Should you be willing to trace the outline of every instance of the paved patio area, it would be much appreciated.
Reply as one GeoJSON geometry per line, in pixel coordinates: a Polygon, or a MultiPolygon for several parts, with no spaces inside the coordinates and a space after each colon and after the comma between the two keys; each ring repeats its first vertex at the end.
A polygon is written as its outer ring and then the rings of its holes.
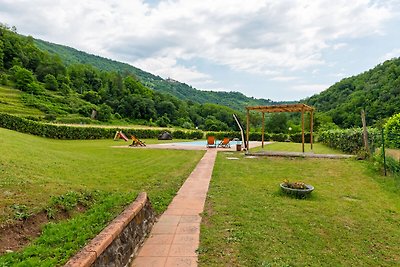
{"type": "MultiPolygon", "coordinates": [[[[204,145],[182,145],[182,143],[170,143],[152,144],[148,144],[144,147],[131,147],[127,145],[121,146],[115,146],[113,147],[122,148],[127,148],[144,149],[148,148],[157,149],[162,149],[183,150],[208,150],[208,149],[220,151],[236,151],[236,144],[232,143],[230,148],[207,148],[206,145],[206,141],[204,141],[204,145]]],[[[263,144],[259,141],[250,141],[250,148],[261,146],[263,144]]],[[[266,145],[272,142],[264,142],[265,146],[266,145]]]]}
{"type": "Polygon", "coordinates": [[[208,149],[203,157],[178,192],[176,196],[163,214],[153,228],[149,237],[145,242],[138,255],[134,260],[131,266],[136,267],[147,266],[145,267],[155,266],[159,267],[166,266],[197,266],[197,261],[198,257],[196,251],[199,245],[200,224],[201,218],[199,214],[203,211],[207,193],[218,149],[208,149]]]}

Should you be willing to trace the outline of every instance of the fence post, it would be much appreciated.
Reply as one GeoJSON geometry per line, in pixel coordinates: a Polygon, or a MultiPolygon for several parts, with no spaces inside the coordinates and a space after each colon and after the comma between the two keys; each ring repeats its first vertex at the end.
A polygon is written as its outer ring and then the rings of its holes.
{"type": "Polygon", "coordinates": [[[384,131],[383,127],[381,130],[382,140],[382,154],[384,161],[384,175],[387,176],[386,163],[385,147],[384,131]]]}

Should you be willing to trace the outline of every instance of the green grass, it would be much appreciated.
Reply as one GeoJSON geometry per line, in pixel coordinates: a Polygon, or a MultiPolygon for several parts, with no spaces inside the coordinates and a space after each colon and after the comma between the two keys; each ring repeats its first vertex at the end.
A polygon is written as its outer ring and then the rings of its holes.
{"type": "MultiPolygon", "coordinates": [[[[87,212],[65,222],[55,224],[51,223],[46,227],[43,234],[22,252],[13,253],[0,257],[0,266],[33,266],[58,265],[63,263],[89,239],[93,237],[130,202],[134,199],[139,192],[146,191],[156,212],[160,213],[166,208],[180,187],[203,155],[205,151],[188,151],[116,148],[111,147],[121,145],[128,146],[129,142],[106,140],[78,140],[72,141],[47,139],[20,133],[0,128],[0,203],[0,224],[13,219],[16,207],[28,207],[22,210],[23,213],[36,213],[46,208],[59,196],[71,192],[94,192],[100,196],[87,212]]],[[[157,142],[154,140],[145,140],[149,143],[157,142]]]]}
{"type": "Polygon", "coordinates": [[[164,203],[160,206],[158,202],[166,202],[162,199],[167,193],[169,199],[184,180],[188,176],[203,154],[203,151],[181,151],[142,149],[115,148],[111,146],[128,146],[129,142],[106,140],[77,140],[73,141],[45,139],[0,128],[0,146],[5,153],[0,153],[0,191],[3,195],[0,199],[0,222],[5,220],[8,216],[7,207],[15,203],[24,204],[31,208],[44,207],[50,196],[62,194],[70,190],[103,190],[111,192],[131,192],[148,191],[150,196],[158,211],[162,210],[168,203],[164,203]]]}
{"type": "Polygon", "coordinates": [[[45,115],[41,111],[35,108],[33,108],[25,106],[21,99],[22,93],[20,90],[14,89],[8,87],[2,86],[0,86],[0,112],[5,113],[16,115],[27,116],[27,115],[34,116],[38,116],[45,115]]]}
{"type": "Polygon", "coordinates": [[[348,160],[265,158],[245,158],[239,155],[239,160],[228,160],[226,154],[220,153],[217,157],[201,227],[200,266],[398,266],[400,259],[400,186],[394,177],[388,178],[377,175],[369,166],[368,162],[348,160]],[[304,200],[294,199],[280,193],[279,184],[285,179],[305,182],[315,186],[315,190],[309,199],[304,200]]]}
{"type": "MultiPolygon", "coordinates": [[[[266,151],[277,151],[298,152],[302,152],[302,144],[300,143],[284,142],[275,142],[271,144],[264,145],[264,149],[260,147],[250,148],[252,152],[256,152],[265,150],[266,151]]],[[[328,147],[322,144],[318,143],[314,143],[313,145],[313,149],[312,151],[316,154],[343,154],[343,152],[328,147]]],[[[305,152],[311,152],[311,148],[310,144],[305,144],[305,152]]]]}

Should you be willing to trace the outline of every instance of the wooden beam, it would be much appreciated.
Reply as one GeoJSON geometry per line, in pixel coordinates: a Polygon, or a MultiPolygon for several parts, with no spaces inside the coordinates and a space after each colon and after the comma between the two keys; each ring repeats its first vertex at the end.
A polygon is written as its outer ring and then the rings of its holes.
{"type": "Polygon", "coordinates": [[[250,120],[249,115],[250,115],[249,111],[250,112],[248,108],[247,111],[247,118],[246,125],[247,123],[246,128],[246,143],[245,148],[246,146],[247,151],[249,151],[249,128],[250,120]]]}
{"type": "Polygon", "coordinates": [[[264,148],[264,141],[265,125],[265,114],[266,113],[262,112],[262,148],[264,148]]]}
{"type": "Polygon", "coordinates": [[[304,130],[304,111],[301,112],[302,128],[302,150],[303,154],[305,152],[304,145],[305,141],[304,130]]]}
{"type": "Polygon", "coordinates": [[[313,110],[313,108],[304,104],[287,104],[283,105],[278,105],[264,106],[260,106],[246,107],[247,110],[253,110],[261,112],[266,112],[270,113],[275,112],[296,112],[309,111],[313,110]]]}
{"type": "Polygon", "coordinates": [[[313,151],[313,123],[314,125],[313,120],[313,111],[311,111],[310,114],[310,137],[311,151],[313,151]]]}

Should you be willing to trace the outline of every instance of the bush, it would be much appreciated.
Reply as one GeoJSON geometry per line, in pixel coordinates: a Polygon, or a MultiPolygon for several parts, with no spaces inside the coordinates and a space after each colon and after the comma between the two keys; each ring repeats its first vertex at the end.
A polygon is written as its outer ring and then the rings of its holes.
{"type": "Polygon", "coordinates": [[[385,129],[385,136],[387,141],[387,145],[390,147],[395,148],[400,148],[400,113],[391,117],[386,123],[384,127],[385,129]]]}
{"type": "Polygon", "coordinates": [[[33,73],[29,70],[22,67],[16,65],[9,70],[12,72],[12,78],[15,83],[15,87],[18,89],[25,91],[27,91],[28,87],[28,85],[34,82],[34,77],[33,73]]]}
{"type": "MultiPolygon", "coordinates": [[[[356,128],[352,129],[342,129],[325,131],[318,134],[318,141],[323,143],[328,146],[332,148],[340,150],[346,153],[355,154],[361,152],[365,149],[363,141],[363,132],[362,128],[356,128]]],[[[368,131],[368,136],[369,144],[371,148],[381,146],[381,139],[380,134],[378,129],[370,128],[368,131]]]]}
{"type": "MultiPolygon", "coordinates": [[[[127,136],[134,135],[140,138],[157,138],[159,134],[163,132],[163,130],[142,129],[130,129],[110,128],[88,127],[78,127],[47,124],[3,113],[0,113],[0,127],[21,132],[44,137],[58,139],[102,139],[113,138],[116,131],[123,130],[127,136]]],[[[177,130],[171,133],[175,138],[190,139],[198,138],[199,139],[203,138],[203,132],[199,131],[194,131],[186,132],[177,130]]]]}

